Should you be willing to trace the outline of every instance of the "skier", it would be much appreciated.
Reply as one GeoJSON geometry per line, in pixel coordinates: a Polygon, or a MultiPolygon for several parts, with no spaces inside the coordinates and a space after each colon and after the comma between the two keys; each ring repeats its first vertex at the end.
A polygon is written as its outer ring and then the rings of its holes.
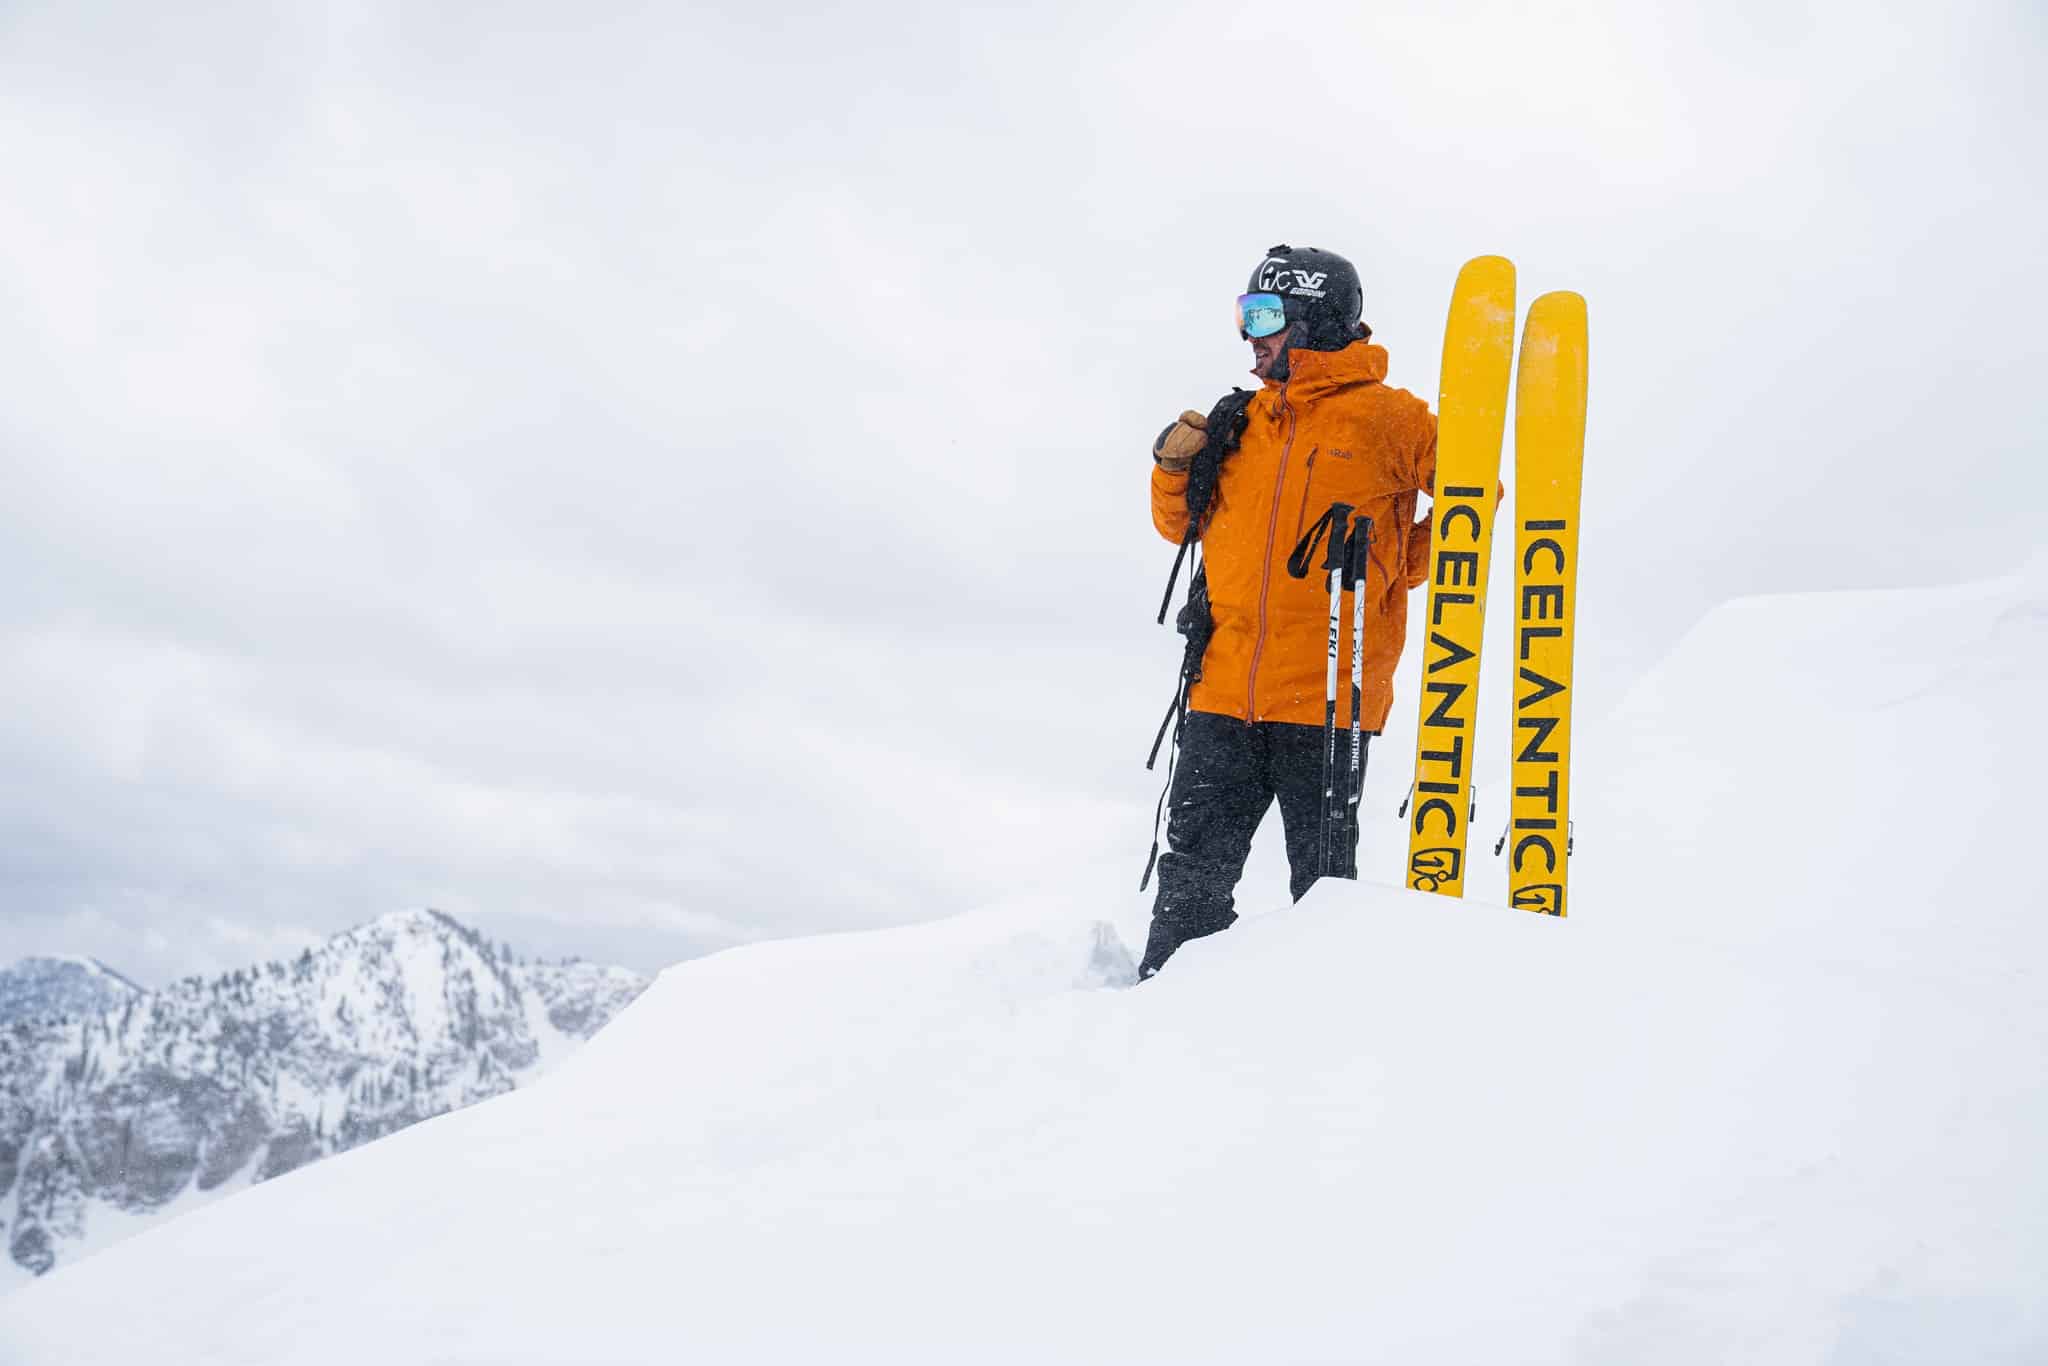
{"type": "MultiPolygon", "coordinates": [[[[1212,631],[1189,695],[1179,758],[1167,798],[1167,850],[1158,861],[1159,886],[1140,977],[1154,975],[1183,942],[1223,930],[1235,921],[1234,894],[1257,826],[1277,797],[1296,900],[1319,878],[1329,600],[1323,578],[1288,574],[1289,553],[1334,501],[1348,504],[1376,528],[1364,583],[1362,728],[1377,735],[1392,704],[1391,678],[1405,640],[1407,593],[1427,576],[1430,523],[1417,520],[1418,496],[1433,487],[1436,423],[1423,399],[1385,384],[1389,357],[1362,322],[1362,288],[1353,265],[1332,252],[1282,245],[1269,249],[1237,303],[1237,320],[1263,387],[1248,398],[1241,438],[1224,456],[1198,537],[1205,566],[1212,631]]],[[[1206,415],[1188,410],[1154,442],[1151,499],[1154,526],[1170,542],[1181,543],[1189,529],[1189,470],[1210,436],[1206,415]]],[[[1350,621],[1343,621],[1339,657],[1351,658],[1350,621]]]]}

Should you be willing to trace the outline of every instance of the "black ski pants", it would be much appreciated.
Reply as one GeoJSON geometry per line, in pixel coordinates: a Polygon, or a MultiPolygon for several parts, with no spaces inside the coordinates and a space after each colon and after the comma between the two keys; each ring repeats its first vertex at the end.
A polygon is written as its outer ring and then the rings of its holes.
{"type": "MultiPolygon", "coordinates": [[[[1280,807],[1294,899],[1298,901],[1321,875],[1321,824],[1325,730],[1320,726],[1273,722],[1248,723],[1231,716],[1192,711],[1188,717],[1168,798],[1167,851],[1159,858],[1157,898],[1140,976],[1151,976],[1183,942],[1227,929],[1235,920],[1234,889],[1241,876],[1256,829],[1276,797],[1280,807]]],[[[1339,788],[1348,778],[1349,731],[1338,736],[1339,788]]]]}

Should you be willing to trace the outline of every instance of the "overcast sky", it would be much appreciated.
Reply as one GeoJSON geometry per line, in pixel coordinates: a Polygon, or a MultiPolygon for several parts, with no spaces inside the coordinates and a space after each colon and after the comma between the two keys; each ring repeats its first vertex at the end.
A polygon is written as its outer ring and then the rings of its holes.
{"type": "MultiPolygon", "coordinates": [[[[370,5],[0,5],[0,953],[89,951],[146,982],[243,964],[392,909],[434,904],[530,947],[652,966],[745,938],[920,920],[1022,891],[1129,904],[1157,788],[1140,766],[1179,651],[1150,618],[1171,553],[1148,526],[1145,448],[1162,423],[1244,377],[1230,303],[1267,245],[1283,240],[1348,254],[1397,383],[1433,399],[1444,310],[1459,262],[1484,251],[1518,261],[1523,303],[1554,287],[1586,294],[1593,327],[1579,706],[1595,716],[1714,602],[1739,593],[1882,586],[1987,576],[2018,564],[2043,536],[2043,12],[2038,5],[1366,6],[478,6],[370,5]]],[[[1398,800],[1413,702],[1411,651],[1371,800],[1398,800]]],[[[1399,824],[1366,832],[1395,878],[1399,824]]]]}

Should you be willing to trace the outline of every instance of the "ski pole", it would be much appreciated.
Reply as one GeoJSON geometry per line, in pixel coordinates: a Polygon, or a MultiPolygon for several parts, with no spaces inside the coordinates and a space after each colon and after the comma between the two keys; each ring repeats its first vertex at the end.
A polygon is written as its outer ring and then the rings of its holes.
{"type": "Polygon", "coordinates": [[[1348,561],[1348,528],[1352,505],[1334,502],[1292,551],[1287,566],[1291,577],[1306,578],[1317,542],[1327,536],[1322,569],[1327,573],[1330,595],[1330,612],[1328,625],[1323,770],[1323,796],[1319,820],[1318,877],[1332,873],[1331,853],[1333,842],[1332,817],[1335,792],[1336,746],[1335,720],[1343,585],[1348,561]]]}
{"type": "Polygon", "coordinates": [[[1336,811],[1336,717],[1342,596],[1348,564],[1347,525],[1351,508],[1341,503],[1331,505],[1324,567],[1329,573],[1330,603],[1327,650],[1325,736],[1323,775],[1323,796],[1319,834],[1320,838],[1319,875],[1328,877],[1340,871],[1333,854],[1341,818],[1336,811]]]}
{"type": "Polygon", "coordinates": [[[1367,516],[1358,518],[1352,528],[1346,558],[1353,599],[1351,669],[1350,757],[1342,829],[1344,876],[1357,879],[1356,848],[1359,829],[1359,805],[1362,799],[1363,759],[1361,722],[1363,662],[1362,640],[1365,614],[1365,594],[1372,539],[1372,519],[1367,516]]]}

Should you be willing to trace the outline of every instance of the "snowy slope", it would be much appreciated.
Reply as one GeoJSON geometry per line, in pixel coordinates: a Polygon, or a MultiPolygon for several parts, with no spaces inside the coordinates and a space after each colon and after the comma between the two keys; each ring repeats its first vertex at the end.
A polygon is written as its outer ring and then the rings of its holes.
{"type": "Polygon", "coordinates": [[[213,1363],[805,1361],[976,1362],[2020,1362],[2048,1358],[2048,1109],[2044,907],[2025,856],[2043,744],[2032,703],[2048,685],[2048,574],[1941,592],[1737,603],[1711,617],[1607,724],[1584,726],[1576,915],[1563,922],[1377,886],[1332,885],[1185,950],[1156,982],[1114,991],[1129,965],[1081,907],[1013,906],[911,929],[754,946],[675,967],[592,1043],[541,1083],[341,1156],[114,1248],[6,1300],[0,1361],[107,1363],[164,1357],[213,1363]]]}
{"type": "Polygon", "coordinates": [[[2041,838],[2041,779],[2048,766],[2048,552],[2013,577],[1957,588],[1753,599],[1730,603],[1703,621],[1592,735],[1575,777],[1583,857],[1573,866],[1582,905],[1747,943],[1796,941],[1817,951],[1985,961],[2020,955],[2043,945],[2035,923],[2048,900],[2030,854],[2041,838]]]}
{"type": "Polygon", "coordinates": [[[261,964],[213,979],[189,978],[152,993],[135,988],[104,1010],[65,1016],[26,1012],[0,1031],[0,1238],[10,1254],[0,1266],[0,1289],[119,1240],[146,1225],[459,1106],[512,1089],[569,1053],[643,988],[646,980],[624,969],[518,959],[443,914],[426,910],[391,914],[308,949],[294,960],[261,964]]]}
{"type": "Polygon", "coordinates": [[[142,993],[144,989],[97,959],[79,956],[60,957],[26,957],[0,970],[0,1027],[18,1020],[45,1019],[102,1012],[142,993]]]}

